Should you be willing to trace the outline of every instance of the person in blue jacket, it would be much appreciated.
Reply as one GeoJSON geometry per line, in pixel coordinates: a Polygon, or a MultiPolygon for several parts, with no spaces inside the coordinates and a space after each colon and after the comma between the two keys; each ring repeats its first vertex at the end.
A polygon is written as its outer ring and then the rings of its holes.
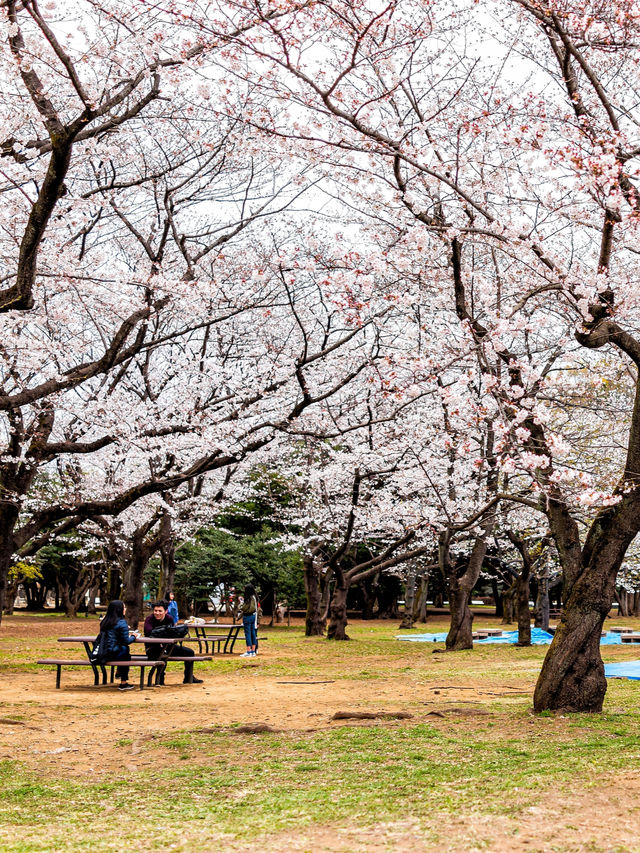
{"type": "MultiPolygon", "coordinates": [[[[131,632],[125,619],[126,607],[122,600],[113,600],[109,604],[105,615],[100,624],[100,634],[105,633],[105,650],[109,660],[131,660],[129,646],[136,638],[136,634],[131,632]]],[[[121,681],[118,689],[123,691],[135,689],[133,685],[128,682],[129,666],[118,666],[116,674],[121,681]]]]}
{"type": "Polygon", "coordinates": [[[167,598],[168,598],[167,611],[167,615],[172,619],[173,625],[177,624],[179,618],[178,607],[177,603],[175,600],[175,596],[173,592],[169,592],[167,598]]]}

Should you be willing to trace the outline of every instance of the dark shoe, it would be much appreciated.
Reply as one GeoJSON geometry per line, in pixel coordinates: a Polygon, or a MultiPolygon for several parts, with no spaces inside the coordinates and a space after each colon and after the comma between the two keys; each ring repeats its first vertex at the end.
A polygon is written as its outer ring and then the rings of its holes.
{"type": "Polygon", "coordinates": [[[183,683],[187,684],[188,683],[199,684],[203,683],[203,680],[195,677],[193,677],[191,682],[188,682],[185,678],[183,682],[183,683]]]}
{"type": "Polygon", "coordinates": [[[127,683],[122,683],[118,686],[118,690],[122,691],[126,691],[135,689],[135,686],[131,684],[127,683]]]}

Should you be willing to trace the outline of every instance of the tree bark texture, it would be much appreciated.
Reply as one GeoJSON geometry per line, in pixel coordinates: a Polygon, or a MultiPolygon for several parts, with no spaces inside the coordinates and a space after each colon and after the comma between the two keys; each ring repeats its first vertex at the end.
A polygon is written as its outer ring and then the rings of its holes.
{"type": "Polygon", "coordinates": [[[414,609],[416,586],[416,566],[410,563],[407,569],[407,574],[405,588],[405,601],[403,618],[398,629],[410,629],[413,627],[414,615],[414,609]]]}
{"type": "MultiPolygon", "coordinates": [[[[450,539],[450,531],[444,531],[440,539],[440,556],[441,566],[448,576],[448,582],[450,613],[450,627],[446,640],[446,649],[451,650],[473,649],[472,629],[473,615],[469,606],[469,599],[472,591],[478,580],[487,549],[486,538],[477,537],[471,552],[466,569],[462,575],[458,577],[458,571],[451,558],[449,547],[450,539]]],[[[483,524],[485,537],[490,532],[489,527],[493,527],[494,522],[490,521],[483,524]]]]}
{"type": "Polygon", "coordinates": [[[427,619],[427,603],[429,588],[429,574],[428,570],[423,570],[420,574],[417,580],[417,587],[414,604],[414,611],[413,615],[414,621],[426,623],[427,619]]]}
{"type": "Polygon", "coordinates": [[[536,601],[534,623],[535,627],[547,631],[549,627],[550,610],[548,567],[546,568],[542,576],[539,580],[536,601]]]}
{"type": "Polygon", "coordinates": [[[592,525],[580,554],[580,560],[573,572],[570,565],[565,570],[565,601],[562,618],[545,659],[534,693],[534,709],[538,712],[545,710],[556,710],[594,713],[601,712],[606,691],[606,682],[600,650],[600,635],[614,595],[616,577],[626,551],[640,524],[640,501],[635,490],[624,495],[619,504],[601,511],[592,525]]]}
{"type": "Polygon", "coordinates": [[[313,553],[305,553],[303,557],[303,566],[305,589],[307,601],[307,606],[305,624],[305,636],[324,636],[325,622],[322,611],[322,598],[321,579],[322,567],[313,553]]]}
{"type": "Polygon", "coordinates": [[[346,640],[350,639],[346,633],[347,619],[347,601],[348,587],[345,583],[338,580],[331,602],[330,609],[330,617],[327,635],[328,639],[337,640],[346,640]]]}
{"type": "Polygon", "coordinates": [[[528,569],[523,569],[517,580],[517,607],[518,629],[518,646],[531,646],[531,616],[529,606],[529,591],[530,575],[528,569]]]}
{"type": "Polygon", "coordinates": [[[137,628],[142,617],[143,611],[143,584],[144,572],[151,556],[142,546],[133,542],[130,555],[124,571],[123,582],[122,599],[126,606],[126,618],[131,628],[137,628]]]}
{"type": "Polygon", "coordinates": [[[495,614],[496,618],[502,618],[504,614],[503,606],[502,597],[499,591],[498,582],[496,578],[492,578],[491,582],[492,588],[492,592],[495,604],[495,614]]]}
{"type": "Polygon", "coordinates": [[[515,601],[517,589],[517,585],[515,580],[513,580],[509,587],[504,589],[502,595],[502,608],[503,614],[501,624],[507,625],[512,624],[514,619],[515,601]]]}

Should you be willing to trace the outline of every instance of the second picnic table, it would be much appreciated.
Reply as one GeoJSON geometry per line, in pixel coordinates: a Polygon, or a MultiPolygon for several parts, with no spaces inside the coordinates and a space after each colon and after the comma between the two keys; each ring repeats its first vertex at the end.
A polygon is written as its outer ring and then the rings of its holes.
{"type": "Polygon", "coordinates": [[[222,654],[232,654],[235,643],[242,626],[240,623],[231,625],[210,621],[199,624],[191,623],[186,623],[190,633],[193,632],[194,637],[185,639],[198,642],[200,654],[204,644],[205,654],[209,653],[209,643],[213,652],[217,650],[219,654],[223,643],[222,654]]]}

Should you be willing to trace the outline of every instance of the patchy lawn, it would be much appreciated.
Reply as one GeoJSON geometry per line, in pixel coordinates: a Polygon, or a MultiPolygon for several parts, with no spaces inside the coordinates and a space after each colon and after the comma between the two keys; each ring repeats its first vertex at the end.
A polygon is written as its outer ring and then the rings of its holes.
{"type": "MultiPolygon", "coordinates": [[[[63,671],[61,690],[55,691],[55,671],[32,664],[40,656],[75,657],[75,647],[56,644],[58,635],[96,633],[97,620],[17,615],[4,620],[0,632],[0,787],[0,847],[7,851],[217,850],[242,851],[255,846],[274,851],[545,851],[640,851],[637,833],[640,798],[640,682],[610,680],[604,715],[531,716],[531,695],[546,647],[481,646],[471,652],[434,654],[442,645],[397,642],[397,622],[358,622],[350,627],[351,643],[331,643],[321,638],[304,638],[301,626],[261,629],[266,640],[257,659],[221,658],[196,666],[204,685],[183,685],[180,665],[170,665],[166,687],[120,694],[112,686],[93,687],[89,671],[63,671]]],[[[602,649],[606,661],[640,658],[640,649],[617,646],[602,649]]],[[[447,622],[439,617],[417,632],[444,630],[447,622]]],[[[476,624],[498,625],[494,618],[479,616],[476,624]]]]}

